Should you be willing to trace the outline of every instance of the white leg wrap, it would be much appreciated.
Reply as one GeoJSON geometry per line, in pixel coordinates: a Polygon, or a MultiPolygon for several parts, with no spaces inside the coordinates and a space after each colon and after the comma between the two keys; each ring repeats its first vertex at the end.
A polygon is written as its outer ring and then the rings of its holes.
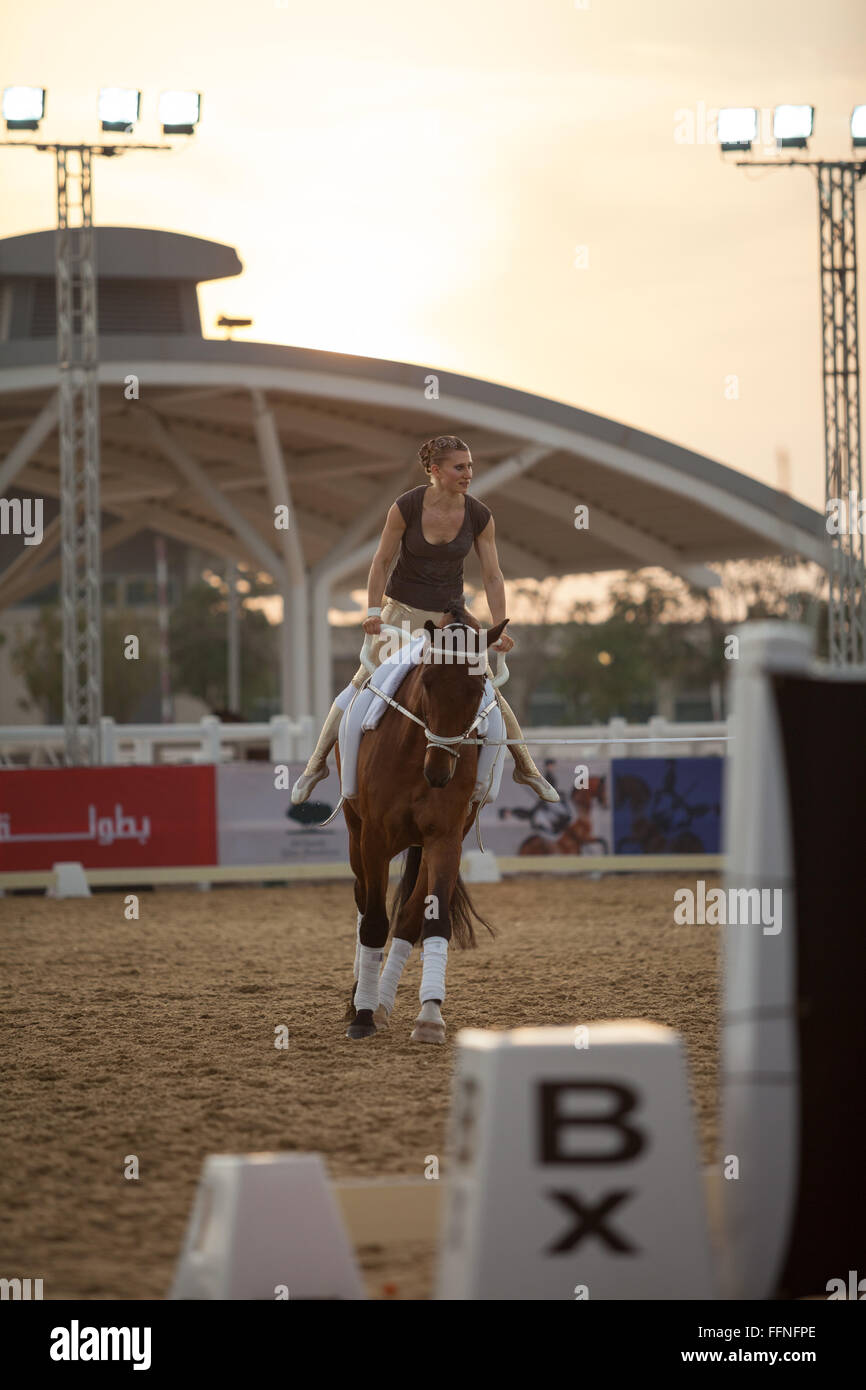
{"type": "Polygon", "coordinates": [[[424,940],[422,951],[422,980],[419,993],[421,1005],[430,1000],[445,1001],[445,979],[447,959],[448,941],[443,937],[432,936],[424,940]]]}
{"type": "Polygon", "coordinates": [[[354,959],[353,976],[354,980],[357,981],[359,976],[360,956],[360,937],[361,915],[360,911],[357,911],[355,955],[354,959]]]}
{"type": "Polygon", "coordinates": [[[397,988],[405,965],[411,955],[412,947],[411,943],[399,938],[393,938],[386,963],[379,980],[379,1003],[385,1006],[389,1014],[393,1010],[397,988]]]}
{"type": "Polygon", "coordinates": [[[358,983],[354,1001],[356,1010],[369,1009],[374,1011],[378,1006],[378,979],[384,953],[381,948],[372,948],[360,945],[360,955],[358,983]]]}

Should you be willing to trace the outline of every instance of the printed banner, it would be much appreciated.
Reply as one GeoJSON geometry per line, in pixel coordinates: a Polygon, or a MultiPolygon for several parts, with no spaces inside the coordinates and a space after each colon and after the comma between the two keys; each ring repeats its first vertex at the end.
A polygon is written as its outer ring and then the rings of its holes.
{"type": "MultiPolygon", "coordinates": [[[[514,762],[508,753],[497,801],[481,810],[480,825],[484,848],[502,856],[596,855],[612,853],[611,763],[609,759],[595,759],[582,763],[587,775],[575,779],[575,761],[566,759],[549,759],[539,764],[539,769],[560,795],[560,803],[542,802],[528,786],[513,782],[514,762]]],[[[474,827],[464,841],[464,850],[478,848],[474,827]]]]}
{"type": "MultiPolygon", "coordinates": [[[[61,860],[78,860],[87,867],[104,867],[348,863],[348,837],[342,810],[329,827],[321,828],[340,800],[338,780],[333,768],[306,804],[292,807],[289,789],[274,790],[274,771],[269,763],[238,762],[230,764],[3,770],[0,774],[0,871],[44,869],[61,860]]],[[[499,856],[715,853],[720,851],[723,758],[608,758],[590,760],[575,786],[575,763],[570,759],[549,759],[540,768],[561,795],[560,803],[542,803],[528,787],[514,782],[508,757],[497,802],[483,809],[479,823],[484,847],[499,856]]],[[[289,786],[302,773],[302,762],[289,768],[289,786]]],[[[478,847],[474,826],[465,840],[466,850],[478,847]]]]}
{"type": "MultiPolygon", "coordinates": [[[[348,836],[342,809],[329,827],[319,827],[334,811],[340,796],[337,774],[332,768],[327,779],[317,785],[309,802],[292,807],[289,790],[273,790],[273,769],[268,764],[232,763],[217,768],[219,864],[348,863],[348,836]]],[[[540,769],[560,793],[561,803],[542,803],[531,789],[512,780],[513,763],[509,755],[497,801],[481,810],[481,831],[484,847],[499,855],[612,854],[612,819],[610,797],[610,760],[589,761],[587,787],[574,788],[574,762],[567,760],[550,760],[540,769]]],[[[293,784],[304,768],[302,763],[289,765],[289,784],[293,784]]],[[[478,848],[474,826],[464,841],[466,850],[478,848]]]]}
{"type": "Polygon", "coordinates": [[[48,870],[55,862],[78,861],[88,868],[214,865],[217,855],[213,765],[158,766],[13,769],[0,771],[0,871],[48,870]]]}
{"type": "Polygon", "coordinates": [[[635,758],[613,758],[614,850],[616,854],[657,854],[720,853],[723,758],[707,757],[635,758]]]}
{"type": "Polygon", "coordinates": [[[339,780],[334,767],[330,769],[328,778],[316,786],[309,801],[298,806],[291,804],[290,788],[304,770],[304,762],[289,764],[289,789],[275,790],[273,765],[259,762],[235,762],[217,767],[216,787],[219,861],[220,865],[348,863],[348,835],[342,809],[329,827],[318,828],[332,814],[340,798],[339,780]]]}

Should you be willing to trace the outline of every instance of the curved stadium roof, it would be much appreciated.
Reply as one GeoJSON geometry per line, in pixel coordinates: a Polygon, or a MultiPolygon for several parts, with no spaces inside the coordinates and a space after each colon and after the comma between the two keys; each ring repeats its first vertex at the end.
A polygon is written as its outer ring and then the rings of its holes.
{"type": "MultiPolygon", "coordinates": [[[[493,508],[502,563],[509,579],[662,565],[704,586],[716,580],[706,562],[787,552],[824,564],[827,542],[824,515],[722,464],[647,433],[563,403],[485,381],[418,365],[286,346],[202,338],[195,285],[240,273],[241,263],[232,247],[157,230],[98,227],[103,540],[106,549],[142,529],[158,531],[217,555],[259,563],[285,578],[286,558],[275,541],[263,420],[272,416],[291,494],[293,532],[306,571],[339,578],[340,589],[362,585],[388,504],[399,493],[423,480],[415,459],[419,443],[432,434],[457,432],[471,444],[475,466],[473,490],[493,508]],[[123,383],[130,374],[139,378],[139,400],[125,400],[123,383]],[[589,529],[574,529],[574,507],[589,506],[589,529]],[[439,398],[427,399],[434,377],[439,398]]],[[[53,231],[0,241],[0,493],[59,497],[53,285],[53,231]]],[[[59,523],[50,523],[43,543],[0,568],[0,608],[42,587],[59,574],[59,523]]]]}

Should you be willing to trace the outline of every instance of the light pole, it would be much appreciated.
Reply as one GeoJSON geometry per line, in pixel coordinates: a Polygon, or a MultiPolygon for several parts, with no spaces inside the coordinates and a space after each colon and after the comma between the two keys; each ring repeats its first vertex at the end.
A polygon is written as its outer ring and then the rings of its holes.
{"type": "MultiPolygon", "coordinates": [[[[834,161],[797,159],[779,160],[737,159],[737,167],[799,167],[814,170],[818,188],[825,456],[825,499],[830,550],[828,573],[828,639],[830,663],[839,666],[866,664],[866,537],[861,527],[862,473],[855,188],[866,172],[866,158],[834,161]]],[[[749,108],[719,112],[719,140],[723,151],[748,151],[757,132],[757,110],[749,108]]],[[[813,108],[785,106],[774,111],[774,132],[779,147],[805,148],[813,125],[813,108]]],[[[854,147],[866,144],[866,107],[857,107],[850,120],[854,147]]]]}
{"type": "MultiPolygon", "coordinates": [[[[102,586],[101,581],[99,351],[96,252],[93,219],[92,162],[95,156],[113,157],[131,150],[171,150],[171,145],[135,144],[69,144],[6,140],[1,145],[55,153],[57,216],[55,243],[61,530],[61,587],[64,733],[66,765],[93,765],[101,760],[100,723],[102,712],[102,586]]],[[[4,92],[3,113],[8,129],[36,130],[44,114],[44,89],[10,88],[4,92]]],[[[140,108],[140,93],[106,88],[99,97],[103,131],[132,131],[140,108]]],[[[198,94],[164,93],[161,109],[173,119],[178,114],[177,97],[196,97],[196,105],[180,112],[185,120],[163,119],[163,133],[192,133],[201,107],[198,94]]]]}

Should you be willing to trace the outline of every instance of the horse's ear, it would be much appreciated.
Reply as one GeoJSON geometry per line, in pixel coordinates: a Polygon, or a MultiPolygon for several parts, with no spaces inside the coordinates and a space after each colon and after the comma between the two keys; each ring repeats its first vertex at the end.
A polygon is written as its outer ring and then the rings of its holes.
{"type": "Polygon", "coordinates": [[[492,628],[483,631],[484,640],[483,647],[485,649],[497,642],[501,636],[510,619],[506,618],[499,624],[492,628]]]}
{"type": "Polygon", "coordinates": [[[424,628],[429,635],[432,644],[435,636],[436,628],[431,619],[424,622],[424,628]]]}

